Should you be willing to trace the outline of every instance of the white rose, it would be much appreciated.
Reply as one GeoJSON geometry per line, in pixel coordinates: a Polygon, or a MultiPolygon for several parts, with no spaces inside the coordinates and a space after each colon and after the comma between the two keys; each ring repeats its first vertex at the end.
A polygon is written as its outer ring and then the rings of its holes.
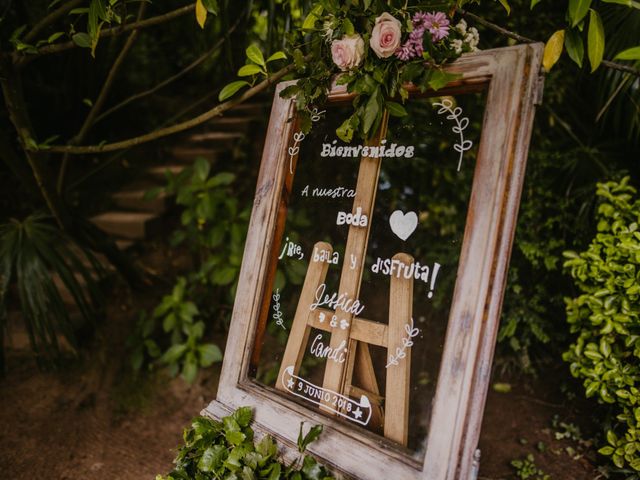
{"type": "Polygon", "coordinates": [[[344,36],[342,39],[333,41],[331,45],[332,60],[338,67],[341,71],[348,71],[358,66],[362,63],[364,56],[364,42],[361,36],[357,34],[344,36]]]}

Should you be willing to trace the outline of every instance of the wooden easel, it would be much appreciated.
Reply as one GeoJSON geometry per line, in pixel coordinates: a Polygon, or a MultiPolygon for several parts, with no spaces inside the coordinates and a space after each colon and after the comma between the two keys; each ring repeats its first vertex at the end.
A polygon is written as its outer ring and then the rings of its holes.
{"type": "MultiPolygon", "coordinates": [[[[308,268],[280,369],[276,388],[286,390],[283,380],[287,374],[297,375],[308,344],[311,327],[331,333],[331,348],[335,349],[344,342],[347,346],[346,361],[341,364],[328,358],[322,388],[349,397],[366,395],[372,406],[371,424],[374,428],[384,426],[384,437],[406,446],[408,437],[409,400],[411,355],[410,347],[405,350],[406,355],[388,369],[386,377],[386,398],[381,397],[369,349],[369,344],[386,348],[391,352],[402,345],[402,340],[406,333],[405,326],[411,322],[413,297],[413,278],[408,279],[391,276],[390,291],[389,321],[388,325],[357,317],[346,313],[319,308],[311,310],[318,287],[325,282],[329,263],[322,261],[315,261],[312,254],[308,268]],[[327,319],[335,314],[348,322],[339,327],[332,327],[327,319]],[[354,374],[360,387],[354,384],[354,374]]],[[[368,218],[367,226],[350,226],[343,260],[343,264],[338,293],[355,300],[359,297],[365,258],[380,171],[381,158],[362,157],[360,165],[352,213],[359,207],[368,218]],[[350,260],[352,256],[358,260],[353,269],[350,260]]],[[[414,260],[409,254],[399,253],[393,257],[409,267],[414,260]]],[[[379,145],[386,134],[386,116],[378,136],[372,145],[379,145]]],[[[314,248],[332,253],[332,246],[324,242],[317,242],[314,248]]],[[[323,402],[321,408],[326,411],[337,414],[323,402]]]]}

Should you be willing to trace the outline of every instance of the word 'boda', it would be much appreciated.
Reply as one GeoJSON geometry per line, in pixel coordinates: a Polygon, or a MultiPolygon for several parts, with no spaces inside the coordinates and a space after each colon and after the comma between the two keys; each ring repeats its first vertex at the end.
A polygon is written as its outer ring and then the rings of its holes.
{"type": "Polygon", "coordinates": [[[348,213],[342,211],[338,212],[337,219],[337,225],[343,225],[345,224],[355,226],[366,227],[368,224],[368,218],[366,214],[362,214],[362,208],[358,207],[355,213],[348,213]]]}

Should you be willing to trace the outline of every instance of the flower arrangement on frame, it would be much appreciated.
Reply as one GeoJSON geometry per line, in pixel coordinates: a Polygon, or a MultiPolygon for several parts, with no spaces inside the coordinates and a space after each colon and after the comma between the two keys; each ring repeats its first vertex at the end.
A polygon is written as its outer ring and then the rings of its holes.
{"type": "Polygon", "coordinates": [[[282,97],[295,99],[301,130],[306,134],[311,129],[313,109],[322,106],[333,81],[340,85],[346,85],[347,91],[354,94],[353,112],[336,131],[338,138],[350,143],[355,135],[367,141],[378,129],[386,110],[392,116],[406,116],[407,112],[403,106],[409,95],[404,85],[411,82],[423,91],[429,89],[438,90],[458,76],[444,72],[443,65],[467,52],[478,50],[479,35],[477,29],[468,26],[464,20],[453,21],[453,12],[440,11],[431,3],[402,0],[317,0],[300,29],[291,33],[288,41],[293,47],[290,53],[295,63],[298,81],[281,92],[282,97]]]}

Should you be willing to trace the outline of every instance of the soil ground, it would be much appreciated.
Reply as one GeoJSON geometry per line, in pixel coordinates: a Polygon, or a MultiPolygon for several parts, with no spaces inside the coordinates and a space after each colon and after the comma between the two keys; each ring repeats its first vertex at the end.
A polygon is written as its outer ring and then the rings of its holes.
{"type": "MultiPolygon", "coordinates": [[[[194,385],[189,387],[180,379],[170,379],[160,372],[135,378],[130,372],[124,345],[140,308],[151,308],[162,295],[162,288],[134,295],[124,287],[116,286],[108,303],[107,317],[79,359],[71,360],[57,370],[39,371],[27,350],[8,350],[8,374],[0,383],[0,478],[14,480],[47,478],[53,480],[127,480],[154,479],[156,474],[169,472],[176,447],[181,444],[182,430],[215,395],[219,373],[219,365],[200,373],[194,385]]],[[[560,387],[570,381],[566,366],[559,362],[555,367],[544,369],[536,381],[527,376],[514,379],[495,378],[493,383],[503,383],[502,388],[491,388],[486,408],[480,446],[482,453],[479,480],[543,479],[543,476],[518,477],[510,462],[533,454],[536,465],[554,480],[593,480],[597,478],[594,448],[584,439],[589,437],[588,420],[592,413],[585,402],[570,400],[560,387]],[[576,425],[586,433],[577,434],[576,425]]],[[[183,261],[155,245],[151,254],[142,260],[144,267],[159,274],[183,261]]],[[[214,339],[219,344],[224,346],[224,337],[214,339]]]]}

